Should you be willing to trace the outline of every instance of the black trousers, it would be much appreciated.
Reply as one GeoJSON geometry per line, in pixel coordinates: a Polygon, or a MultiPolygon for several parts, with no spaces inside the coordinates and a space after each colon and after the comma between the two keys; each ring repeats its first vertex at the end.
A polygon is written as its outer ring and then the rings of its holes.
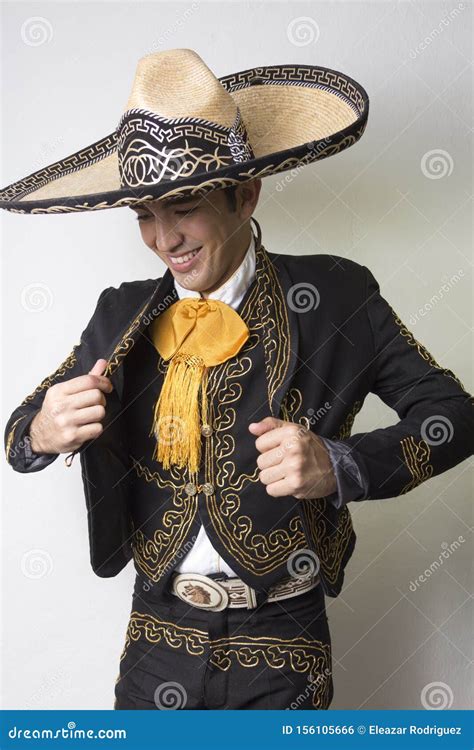
{"type": "MultiPolygon", "coordinates": [[[[186,603],[174,596],[158,600],[144,590],[137,575],[125,644],[120,660],[120,669],[115,688],[115,709],[163,709],[328,709],[333,696],[331,645],[323,591],[321,585],[306,593],[281,601],[264,604],[253,610],[245,608],[228,608],[219,612],[208,612],[186,603]]],[[[227,577],[221,573],[210,576],[217,579],[227,577]]]]}

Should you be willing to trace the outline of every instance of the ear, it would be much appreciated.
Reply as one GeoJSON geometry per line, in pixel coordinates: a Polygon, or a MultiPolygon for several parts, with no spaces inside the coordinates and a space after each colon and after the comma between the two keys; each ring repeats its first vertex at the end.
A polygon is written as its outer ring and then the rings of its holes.
{"type": "Polygon", "coordinates": [[[238,186],[236,196],[238,204],[237,207],[240,212],[240,217],[245,220],[250,218],[254,212],[258,202],[262,184],[262,180],[259,178],[255,178],[238,186]]]}

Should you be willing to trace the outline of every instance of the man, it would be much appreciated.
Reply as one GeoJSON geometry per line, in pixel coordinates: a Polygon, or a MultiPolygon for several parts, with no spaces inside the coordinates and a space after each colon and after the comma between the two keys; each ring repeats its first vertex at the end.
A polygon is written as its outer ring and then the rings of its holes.
{"type": "MultiPolygon", "coordinates": [[[[345,566],[356,544],[348,502],[398,496],[467,458],[473,451],[472,399],[452,372],[441,367],[407,329],[383,297],[371,271],[353,261],[329,255],[276,255],[263,247],[260,227],[253,217],[261,189],[261,178],[237,180],[233,188],[216,186],[202,195],[164,190],[157,198],[156,144],[142,141],[155,121],[142,101],[138,114],[133,94],[122,123],[120,166],[127,204],[136,212],[143,241],[167,266],[163,278],[130,282],[103,290],[90,322],[68,358],[13,412],[5,431],[7,457],[16,471],[39,471],[65,452],[80,453],[88,511],[92,567],[101,576],[116,575],[133,555],[136,577],[130,618],[115,691],[115,708],[253,709],[328,708],[333,696],[331,645],[324,595],[335,596],[341,591],[345,566]],[[378,394],[401,418],[396,425],[351,436],[352,424],[369,391],[378,394]],[[440,423],[453,427],[450,441],[433,441],[429,437],[440,423]],[[134,201],[132,187],[137,180],[151,192],[134,201]]],[[[84,197],[64,197],[56,184],[38,186],[38,198],[17,199],[22,187],[10,189],[10,210],[59,210],[85,210],[84,197]]],[[[188,50],[145,57],[141,69],[172,61],[208,73],[203,62],[188,50]]],[[[232,131],[232,149],[241,138],[237,163],[256,161],[242,124],[232,131]]],[[[257,69],[260,89],[283,70],[257,69]]],[[[188,141],[177,159],[186,159],[193,150],[188,141]]],[[[121,198],[103,193],[111,208],[121,198]]]]}

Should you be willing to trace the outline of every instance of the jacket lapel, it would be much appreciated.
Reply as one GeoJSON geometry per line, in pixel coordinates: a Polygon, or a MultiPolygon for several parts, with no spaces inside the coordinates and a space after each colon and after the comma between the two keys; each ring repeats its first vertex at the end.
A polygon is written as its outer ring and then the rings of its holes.
{"type": "Polygon", "coordinates": [[[106,357],[108,364],[103,374],[111,379],[120,397],[122,395],[123,379],[121,367],[124,359],[133,347],[145,328],[171,305],[179,299],[174,284],[174,277],[168,268],[163,277],[157,280],[156,285],[152,293],[140,307],[131,312],[129,322],[110,349],[106,357]]]}
{"type": "Polygon", "coordinates": [[[264,331],[264,351],[268,388],[269,402],[272,416],[279,418],[281,403],[292,381],[298,357],[299,334],[298,329],[298,319],[294,307],[290,304],[293,294],[293,285],[281,256],[268,253],[262,245],[256,249],[256,270],[259,287],[259,303],[261,311],[261,321],[264,331]]]}

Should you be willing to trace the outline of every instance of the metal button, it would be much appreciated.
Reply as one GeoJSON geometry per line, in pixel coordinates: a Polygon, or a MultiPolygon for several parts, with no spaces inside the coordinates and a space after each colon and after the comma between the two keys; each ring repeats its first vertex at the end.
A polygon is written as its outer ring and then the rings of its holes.
{"type": "Polygon", "coordinates": [[[207,496],[212,495],[214,492],[214,487],[212,483],[206,483],[202,485],[202,489],[203,493],[207,496]]]}
{"type": "Polygon", "coordinates": [[[185,486],[185,491],[187,495],[192,496],[196,494],[197,492],[197,488],[195,484],[193,483],[187,483],[185,486]]]}
{"type": "Polygon", "coordinates": [[[211,436],[213,432],[213,427],[209,424],[203,424],[201,428],[201,432],[203,436],[207,437],[211,436]]]}

